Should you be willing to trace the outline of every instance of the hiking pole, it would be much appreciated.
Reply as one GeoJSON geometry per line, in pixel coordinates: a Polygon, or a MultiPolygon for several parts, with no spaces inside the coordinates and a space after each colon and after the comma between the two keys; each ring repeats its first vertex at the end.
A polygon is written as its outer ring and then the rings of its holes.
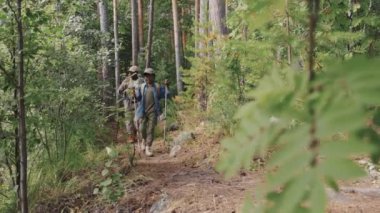
{"type": "Polygon", "coordinates": [[[165,95],[164,110],[164,141],[166,147],[166,124],[167,108],[167,87],[165,84],[165,95]]]}
{"type": "MultiPolygon", "coordinates": [[[[137,97],[133,96],[134,106],[134,114],[133,123],[136,131],[137,141],[137,147],[139,155],[140,158],[141,156],[140,148],[141,146],[142,140],[140,132],[140,126],[139,122],[136,118],[137,102],[136,98],[137,97]]],[[[135,148],[135,142],[134,144],[134,150],[135,148]]]]}

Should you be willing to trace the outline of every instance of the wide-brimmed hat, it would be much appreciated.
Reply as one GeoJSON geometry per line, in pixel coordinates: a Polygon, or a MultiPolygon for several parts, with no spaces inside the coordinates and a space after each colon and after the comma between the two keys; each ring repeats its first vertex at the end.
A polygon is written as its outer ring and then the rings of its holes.
{"type": "Polygon", "coordinates": [[[137,67],[139,66],[134,66],[136,65],[132,66],[131,66],[128,71],[131,72],[137,72],[141,70],[137,67]]]}
{"type": "Polygon", "coordinates": [[[146,68],[144,71],[144,75],[155,75],[154,70],[151,68],[146,68]]]}

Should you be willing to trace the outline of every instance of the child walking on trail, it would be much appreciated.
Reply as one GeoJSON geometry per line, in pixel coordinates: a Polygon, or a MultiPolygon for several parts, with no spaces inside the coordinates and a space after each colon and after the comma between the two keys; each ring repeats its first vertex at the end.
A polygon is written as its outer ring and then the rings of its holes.
{"type": "Polygon", "coordinates": [[[145,152],[146,156],[153,156],[152,147],[153,142],[154,138],[154,130],[157,123],[157,120],[161,113],[160,105],[159,104],[159,100],[166,97],[169,93],[167,87],[168,82],[166,79],[164,83],[166,86],[161,86],[155,82],[155,74],[153,68],[145,68],[144,73],[145,82],[135,91],[136,99],[138,102],[136,113],[136,119],[141,120],[140,131],[142,137],[142,141],[140,149],[145,152]]]}

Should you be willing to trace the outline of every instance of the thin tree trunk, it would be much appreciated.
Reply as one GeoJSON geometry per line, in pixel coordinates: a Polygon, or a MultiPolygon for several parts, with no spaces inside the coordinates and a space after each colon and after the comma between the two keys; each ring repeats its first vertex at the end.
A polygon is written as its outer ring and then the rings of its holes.
{"type": "Polygon", "coordinates": [[[178,11],[177,0],[172,0],[172,4],[173,22],[174,35],[175,51],[176,71],[177,91],[179,93],[183,91],[183,87],[180,70],[182,66],[181,53],[180,29],[179,25],[178,16],[178,11]]]}
{"type": "Polygon", "coordinates": [[[208,8],[208,0],[200,0],[200,6],[199,29],[199,33],[201,38],[200,41],[199,45],[200,53],[200,57],[205,57],[206,55],[206,44],[205,37],[207,37],[208,33],[207,27],[208,17],[208,12],[207,14],[208,8]]]}
{"type": "Polygon", "coordinates": [[[108,52],[109,38],[108,40],[109,32],[109,27],[107,11],[107,5],[105,0],[99,0],[98,3],[99,16],[100,24],[100,28],[102,36],[101,38],[102,54],[102,71],[103,91],[103,95],[102,93],[104,104],[105,102],[106,107],[108,107],[112,105],[112,100],[111,95],[112,93],[110,89],[110,85],[108,59],[109,59],[108,52]]]}
{"type": "Polygon", "coordinates": [[[146,52],[146,62],[145,66],[146,68],[151,67],[151,62],[152,48],[153,30],[154,12],[154,0],[150,0],[149,7],[149,17],[148,32],[148,36],[146,52]]]}
{"type": "MultiPolygon", "coordinates": [[[[17,43],[15,33],[15,28],[13,20],[12,19],[11,34],[12,35],[14,35],[12,41],[12,46],[13,44],[11,57],[12,65],[12,73],[14,78],[11,78],[14,80],[13,83],[15,87],[14,90],[14,100],[16,101],[13,108],[14,110],[14,116],[15,120],[19,120],[18,103],[18,95],[17,78],[16,80],[17,72],[17,60],[16,62],[17,54],[17,43]]],[[[18,211],[21,211],[20,186],[20,164],[21,166],[20,157],[20,151],[19,130],[18,126],[15,126],[14,132],[15,142],[15,147],[14,145],[15,151],[15,159],[14,159],[16,169],[15,172],[16,177],[15,179],[15,183],[17,187],[17,207],[18,211]]],[[[15,17],[15,20],[17,24],[17,17],[15,17]]],[[[7,6],[11,7],[10,5],[7,6]]]]}
{"type": "MultiPolygon", "coordinates": [[[[206,38],[208,35],[208,29],[207,25],[208,21],[208,0],[200,0],[199,31],[200,38],[199,49],[199,55],[202,59],[208,56],[207,51],[207,43],[206,38]]],[[[198,94],[198,100],[199,108],[204,112],[207,108],[207,86],[208,82],[207,77],[207,71],[206,69],[204,75],[203,79],[201,79],[200,86],[198,94]]]]}
{"type": "Polygon", "coordinates": [[[131,20],[132,27],[132,65],[138,66],[138,51],[139,47],[138,34],[138,29],[137,10],[137,0],[131,0],[131,11],[132,21],[131,20]]]}
{"type": "Polygon", "coordinates": [[[27,183],[27,150],[26,127],[26,119],[24,97],[25,99],[24,88],[24,53],[23,55],[24,47],[23,35],[22,18],[22,0],[17,0],[17,18],[18,40],[17,44],[18,62],[18,102],[19,118],[19,122],[20,158],[20,195],[21,213],[27,213],[28,211],[27,183]]]}
{"type": "MultiPolygon", "coordinates": [[[[183,57],[184,55],[184,49],[186,46],[187,38],[187,34],[185,29],[184,29],[180,31],[181,33],[181,38],[182,36],[181,41],[182,41],[181,45],[182,49],[181,47],[181,53],[183,57]]],[[[181,15],[182,16],[178,17],[178,20],[183,20],[186,15],[186,8],[177,8],[181,10],[181,15]]],[[[181,25],[182,24],[179,24],[179,28],[181,25]]]]}
{"type": "Polygon", "coordinates": [[[140,49],[144,47],[144,31],[143,26],[144,28],[143,17],[144,17],[143,10],[143,2],[142,0],[138,0],[138,20],[139,36],[139,45],[140,49]]]}
{"type": "MultiPolygon", "coordinates": [[[[290,22],[289,9],[288,4],[289,6],[288,0],[284,0],[286,1],[286,22],[287,34],[289,40],[290,38],[289,39],[290,36],[290,22]]],[[[287,48],[288,64],[291,65],[292,59],[292,48],[290,42],[288,42],[287,48]]]]}
{"type": "Polygon", "coordinates": [[[195,15],[194,13],[195,21],[194,28],[195,46],[195,54],[193,54],[197,57],[199,54],[198,55],[199,47],[199,21],[200,5],[200,0],[195,0],[195,15]]]}
{"type": "Polygon", "coordinates": [[[115,89],[116,101],[115,105],[118,109],[119,104],[118,99],[119,101],[119,96],[118,89],[120,82],[120,78],[119,80],[120,73],[119,48],[118,29],[118,0],[113,0],[113,12],[114,32],[114,51],[115,57],[114,55],[115,67],[115,89]]]}
{"type": "MultiPolygon", "coordinates": [[[[315,56],[314,54],[316,45],[315,36],[319,15],[319,10],[320,0],[308,0],[309,14],[309,38],[308,61],[308,65],[309,95],[312,96],[315,92],[313,87],[313,83],[315,80],[315,73],[314,68],[315,60],[315,56]]],[[[318,160],[318,149],[320,145],[320,142],[316,135],[317,129],[315,108],[313,104],[309,104],[308,110],[311,116],[311,123],[309,133],[310,131],[311,136],[310,140],[309,147],[313,154],[313,158],[310,164],[312,167],[316,167],[318,160]]]]}
{"type": "MultiPolygon", "coordinates": [[[[21,211],[21,207],[20,188],[20,172],[21,174],[20,165],[21,165],[20,158],[20,147],[19,132],[19,128],[17,125],[14,130],[15,140],[15,157],[16,173],[16,177],[17,193],[18,203],[17,201],[18,210],[21,211]]],[[[14,115],[16,120],[19,120],[19,115],[18,106],[17,103],[14,107],[14,115]]],[[[17,102],[18,100],[18,92],[17,85],[14,92],[14,98],[17,102]]],[[[16,71],[16,66],[14,69],[15,73],[16,71]]],[[[15,60],[14,63],[16,63],[15,60]]],[[[14,59],[16,58],[15,56],[14,59]]]]}

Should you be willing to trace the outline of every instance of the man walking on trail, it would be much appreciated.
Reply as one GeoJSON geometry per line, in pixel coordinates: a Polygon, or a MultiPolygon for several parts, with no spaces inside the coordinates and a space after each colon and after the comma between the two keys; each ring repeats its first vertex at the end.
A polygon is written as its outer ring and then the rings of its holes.
{"type": "Polygon", "coordinates": [[[153,156],[152,150],[151,148],[153,143],[154,137],[154,129],[157,123],[157,117],[161,114],[161,110],[159,105],[159,101],[161,98],[165,98],[165,93],[168,94],[167,85],[169,81],[165,80],[165,87],[161,86],[154,82],[155,74],[153,68],[146,68],[144,72],[145,81],[136,92],[136,99],[140,102],[136,111],[136,119],[142,119],[140,129],[141,135],[143,139],[140,149],[144,151],[147,156],[153,156]]]}
{"type": "Polygon", "coordinates": [[[143,79],[138,77],[138,73],[139,69],[137,66],[131,66],[128,71],[126,77],[121,84],[118,89],[119,94],[122,94],[124,98],[123,99],[124,106],[125,110],[125,123],[127,131],[128,137],[128,142],[133,143],[137,142],[136,132],[137,134],[138,127],[137,123],[134,122],[135,118],[135,113],[137,102],[136,103],[135,93],[135,89],[141,87],[139,86],[143,83],[143,79]]]}

